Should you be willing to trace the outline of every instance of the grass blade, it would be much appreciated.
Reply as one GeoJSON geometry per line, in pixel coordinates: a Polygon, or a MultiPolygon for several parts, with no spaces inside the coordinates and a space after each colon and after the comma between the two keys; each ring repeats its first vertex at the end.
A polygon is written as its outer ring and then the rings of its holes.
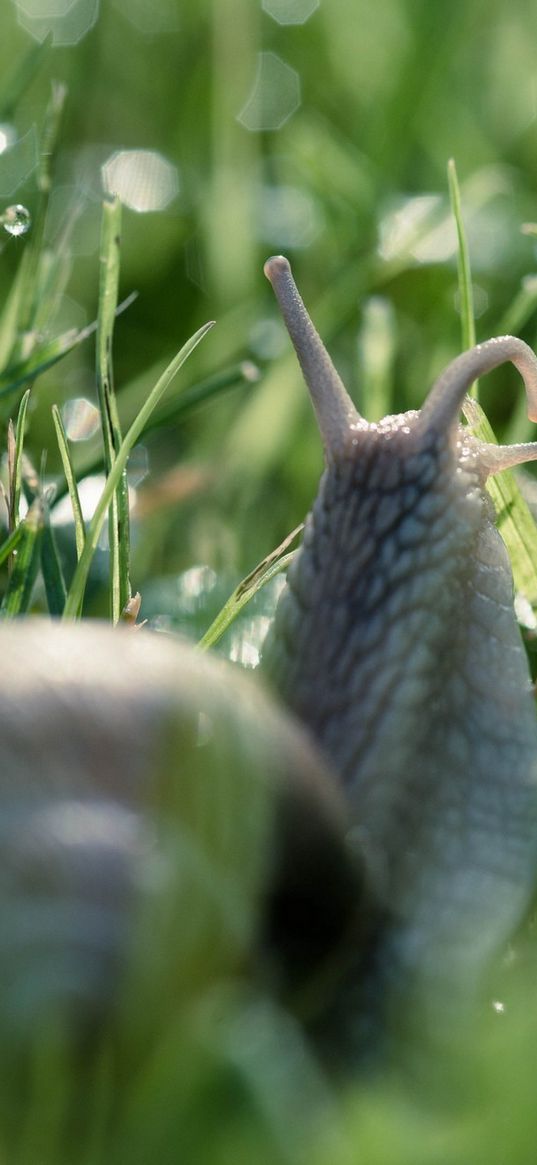
{"type": "MultiPolygon", "coordinates": [[[[118,198],[103,203],[100,256],[100,277],[96,353],[97,385],[101,416],[105,469],[108,476],[121,445],[122,437],[113,380],[112,345],[119,284],[119,254],[122,206],[118,198]]],[[[118,622],[122,611],[131,597],[130,576],[130,556],[128,483],[125,468],[120,478],[109,512],[110,594],[110,614],[114,625],[118,622]]]]}
{"type": "Polygon", "coordinates": [[[18,546],[24,533],[24,526],[22,522],[19,525],[0,546],[0,566],[4,564],[9,557],[18,546]]]}
{"type": "Polygon", "coordinates": [[[40,552],[40,544],[44,519],[41,499],[37,498],[32,505],[25,519],[19,524],[20,538],[18,550],[5,594],[0,609],[0,617],[11,618],[26,612],[30,604],[33,589],[39,566],[40,552]]]}
{"type": "Polygon", "coordinates": [[[203,380],[199,383],[191,386],[169,401],[152,416],[144,432],[148,432],[180,419],[191,410],[232,388],[256,383],[260,377],[260,372],[256,365],[250,361],[243,361],[238,364],[203,380]]]}
{"type": "Polygon", "coordinates": [[[224,633],[237,617],[241,611],[260,589],[279,573],[285,570],[294,557],[295,551],[285,554],[288,547],[303,530],[302,523],[286,537],[283,542],[256,566],[237,586],[199,642],[198,647],[204,650],[215,646],[222,637],[224,633]]]}
{"type": "Polygon", "coordinates": [[[61,458],[72,508],[75,531],[75,537],[77,556],[78,561],[80,558],[84,547],[86,535],[83,516],[75,473],[70,454],[67,436],[60,411],[57,405],[52,405],[52,414],[61,458]]]}
{"type": "MultiPolygon", "coordinates": [[[[46,371],[84,341],[94,334],[97,328],[97,320],[81,329],[71,329],[59,336],[45,342],[33,350],[30,356],[15,364],[11,364],[0,376],[0,398],[10,396],[30,380],[34,380],[42,373],[46,371]]],[[[135,297],[132,293],[117,307],[117,316],[130,305],[135,297]]],[[[2,324],[0,322],[0,345],[2,324]]]]}
{"type": "Polygon", "coordinates": [[[15,442],[12,475],[10,483],[10,529],[14,529],[18,525],[22,474],[22,459],[26,418],[31,391],[29,388],[23,395],[19,408],[15,434],[15,442]]]}
{"type": "Polygon", "coordinates": [[[8,423],[6,436],[7,452],[6,460],[7,464],[8,491],[8,523],[10,531],[15,528],[16,523],[13,517],[13,501],[14,489],[16,446],[15,430],[11,417],[8,423]]]}
{"type": "Polygon", "coordinates": [[[40,146],[40,163],[37,176],[37,184],[39,196],[32,232],[22,260],[23,269],[18,326],[19,340],[15,348],[15,359],[20,358],[26,339],[26,334],[34,331],[34,317],[39,304],[41,312],[43,307],[39,293],[39,270],[42,258],[45,226],[51,187],[51,172],[57,143],[59,128],[67,91],[61,83],[53,83],[51,96],[46,110],[40,146]]]}
{"type": "MultiPolygon", "coordinates": [[[[534,520],[511,471],[506,471],[487,480],[487,489],[491,496],[496,510],[498,528],[507,547],[511,563],[516,591],[526,597],[533,607],[537,607],[537,528],[534,520]]],[[[490,443],[496,443],[496,437],[480,405],[475,400],[467,399],[464,406],[464,413],[474,435],[480,440],[490,443]]]]}
{"type": "Polygon", "coordinates": [[[21,261],[4,305],[0,320],[0,369],[3,375],[7,375],[6,369],[16,341],[22,289],[23,270],[21,261]]]}
{"type": "Polygon", "coordinates": [[[144,429],[151,414],[159,402],[171,381],[197,345],[214,324],[212,320],[198,330],[186,343],[168,366],[153,388],[129,429],[120,447],[88,529],[85,546],[77,566],[66,601],[64,613],[64,618],[74,618],[81,608],[87,579],[93,555],[97,546],[101,530],[120,478],[126,467],[129,455],[144,429]]]}
{"type": "Polygon", "coordinates": [[[39,270],[39,284],[35,299],[35,307],[33,321],[33,329],[37,335],[46,335],[50,325],[50,321],[55,319],[61,307],[62,299],[65,294],[73,266],[72,255],[69,249],[68,227],[66,227],[62,236],[54,246],[54,250],[47,249],[42,252],[39,270]]]}
{"type": "Polygon", "coordinates": [[[462,338],[462,347],[463,351],[474,346],[476,342],[471,270],[467,240],[462,214],[460,191],[455,162],[452,157],[448,163],[448,179],[451,207],[456,226],[458,242],[458,274],[462,338]]]}
{"type": "Polygon", "coordinates": [[[65,583],[53,529],[50,521],[49,496],[50,490],[42,492],[38,475],[26,456],[24,460],[23,485],[24,493],[29,506],[37,500],[41,501],[43,510],[43,527],[41,539],[41,568],[49,613],[53,616],[61,616],[65,605],[66,591],[65,583]]]}
{"type": "Polygon", "coordinates": [[[29,357],[10,366],[0,377],[0,398],[10,396],[23,386],[54,365],[82,342],[94,333],[96,329],[96,324],[92,323],[81,330],[72,329],[53,339],[45,342],[33,351],[29,357]]]}
{"type": "Polygon", "coordinates": [[[25,95],[30,85],[40,68],[43,61],[50,51],[52,44],[52,34],[48,34],[41,43],[33,46],[27,53],[9,76],[0,95],[0,120],[5,121],[11,121],[14,111],[21,97],[25,95]]]}
{"type": "Polygon", "coordinates": [[[53,528],[50,523],[49,506],[44,506],[44,523],[41,541],[41,568],[46,595],[48,609],[51,616],[59,617],[63,614],[67,592],[53,528]]]}
{"type": "Polygon", "coordinates": [[[525,326],[528,320],[535,312],[537,305],[537,277],[534,273],[525,277],[517,294],[501,318],[498,327],[498,335],[511,334],[518,335],[525,326]]]}

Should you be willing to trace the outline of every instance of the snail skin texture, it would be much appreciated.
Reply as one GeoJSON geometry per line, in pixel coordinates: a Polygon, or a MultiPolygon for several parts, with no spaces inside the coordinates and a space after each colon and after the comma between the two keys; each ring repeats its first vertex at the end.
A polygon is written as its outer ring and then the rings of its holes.
{"type": "Polygon", "coordinates": [[[537,851],[537,733],[527,665],[513,611],[511,571],[485,489],[487,475],[537,455],[534,445],[500,448],[477,442],[458,422],[464,394],[475,377],[510,359],[524,376],[532,419],[537,415],[537,360],[525,344],[508,336],[489,341],[456,358],[433,387],[422,409],[369,424],[358,415],[304,309],[285,258],[275,257],[266,266],[313,399],[325,450],[326,469],[266,645],[263,667],[284,708],[264,691],[262,681],[167,637],[91,624],[59,625],[33,618],[1,625],[0,813],[0,1024],[11,1033],[31,1033],[56,1009],[90,1025],[118,1000],[128,969],[140,966],[152,1016],[155,1000],[185,993],[259,959],[282,991],[305,990],[313,1013],[342,973],[348,1006],[363,1014],[365,998],[413,992],[459,1001],[474,994],[488,965],[523,917],[534,885],[537,851]],[[323,990],[310,990],[317,974],[323,990]]]}
{"type": "Polygon", "coordinates": [[[514,614],[512,573],[484,485],[489,475],[537,456],[535,445],[497,447],[476,441],[458,421],[464,397],[475,378],[510,360],[524,377],[531,420],[537,420],[537,359],[525,343],[508,335],[490,340],[457,357],[435,383],[421,409],[368,424],[355,409],[304,308],[285,257],[273,257],[265,265],[309,388],[324,445],[326,467],[298,555],[291,565],[266,652],[266,666],[286,705],[309,729],[336,774],[347,799],[350,835],[365,858],[375,895],[391,917],[383,938],[382,967],[392,981],[441,991],[443,999],[472,993],[491,957],[510,936],[527,907],[534,886],[537,860],[537,726],[526,658],[514,614]]]}

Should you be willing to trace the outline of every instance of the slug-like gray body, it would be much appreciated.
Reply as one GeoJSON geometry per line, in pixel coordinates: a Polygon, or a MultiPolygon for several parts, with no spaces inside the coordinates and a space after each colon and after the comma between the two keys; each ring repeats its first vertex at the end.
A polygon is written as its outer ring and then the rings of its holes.
{"type": "Polygon", "coordinates": [[[510,358],[522,369],[535,413],[537,362],[527,346],[507,336],[480,346],[456,360],[435,386],[422,410],[368,424],[357,414],[306,315],[285,259],[275,258],[267,266],[313,397],[325,445],[327,468],[305,529],[303,546],[291,566],[266,653],[266,665],[284,699],[313,734],[338,774],[349,803],[352,838],[365,855],[375,891],[393,917],[385,933],[384,973],[395,980],[442,984],[447,992],[471,991],[492,952],[511,934],[529,901],[537,867],[537,725],[526,660],[513,609],[512,578],[505,548],[495,528],[492,506],[484,487],[488,473],[537,454],[532,446],[501,450],[477,443],[457,421],[464,393],[477,375],[510,358]]]}

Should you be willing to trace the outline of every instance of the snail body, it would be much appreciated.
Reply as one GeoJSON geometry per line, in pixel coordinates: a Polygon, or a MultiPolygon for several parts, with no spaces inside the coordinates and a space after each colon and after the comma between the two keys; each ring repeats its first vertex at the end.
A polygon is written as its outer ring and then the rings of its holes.
{"type": "Polygon", "coordinates": [[[510,359],[525,377],[531,419],[537,419],[537,360],[525,343],[508,336],[486,342],[457,358],[434,385],[422,409],[369,424],[358,414],[308,317],[285,259],[275,256],[266,265],[312,397],[324,445],[326,469],[304,533],[303,546],[291,566],[266,653],[266,666],[283,698],[321,746],[347,798],[350,834],[364,856],[376,897],[391,918],[385,929],[384,966],[392,980],[439,988],[444,999],[455,992],[471,994],[492,955],[508,937],[529,903],[537,865],[537,722],[526,657],[514,614],[512,574],[485,486],[488,475],[537,456],[533,444],[501,448],[476,441],[458,421],[464,395],[476,377],[510,359]]]}
{"type": "Polygon", "coordinates": [[[0,933],[0,1024],[22,1030],[56,1007],[91,1018],[109,1004],[147,931],[160,954],[147,971],[150,992],[190,983],[202,966],[242,965],[252,959],[251,934],[284,988],[338,975],[352,950],[352,976],[373,965],[383,992],[394,984],[472,992],[492,955],[511,934],[529,902],[537,861],[537,734],[527,666],[513,611],[511,570],[484,491],[487,475],[537,454],[534,445],[502,449],[477,442],[457,423],[464,392],[476,376],[509,358],[523,372],[533,416],[537,413],[537,361],[525,344],[506,336],[489,342],[453,361],[420,410],[370,425],[358,415],[305,312],[286,261],[278,256],[266,265],[311,391],[325,448],[326,470],[266,646],[263,667],[284,708],[262,689],[260,682],[165,637],[90,624],[60,626],[32,619],[2,624],[0,907],[5,924],[0,933]],[[202,887],[204,909],[192,908],[202,887]]]}

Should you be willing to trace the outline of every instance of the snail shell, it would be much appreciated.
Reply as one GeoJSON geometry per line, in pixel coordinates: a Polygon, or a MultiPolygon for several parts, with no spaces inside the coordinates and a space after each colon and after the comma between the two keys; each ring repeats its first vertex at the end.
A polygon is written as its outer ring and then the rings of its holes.
{"type": "Polygon", "coordinates": [[[139,976],[152,1001],[165,994],[170,1004],[211,980],[258,958],[278,990],[296,992],[317,973],[330,979],[333,954],[356,927],[363,888],[360,866],[345,844],[343,811],[337,791],[306,736],[266,695],[260,682],[169,637],[91,623],[71,625],[29,619],[3,624],[0,629],[3,681],[0,709],[2,749],[0,835],[0,974],[0,1027],[19,1038],[29,1036],[56,1011],[69,1016],[78,1030],[111,1012],[130,975],[139,976]]]}

